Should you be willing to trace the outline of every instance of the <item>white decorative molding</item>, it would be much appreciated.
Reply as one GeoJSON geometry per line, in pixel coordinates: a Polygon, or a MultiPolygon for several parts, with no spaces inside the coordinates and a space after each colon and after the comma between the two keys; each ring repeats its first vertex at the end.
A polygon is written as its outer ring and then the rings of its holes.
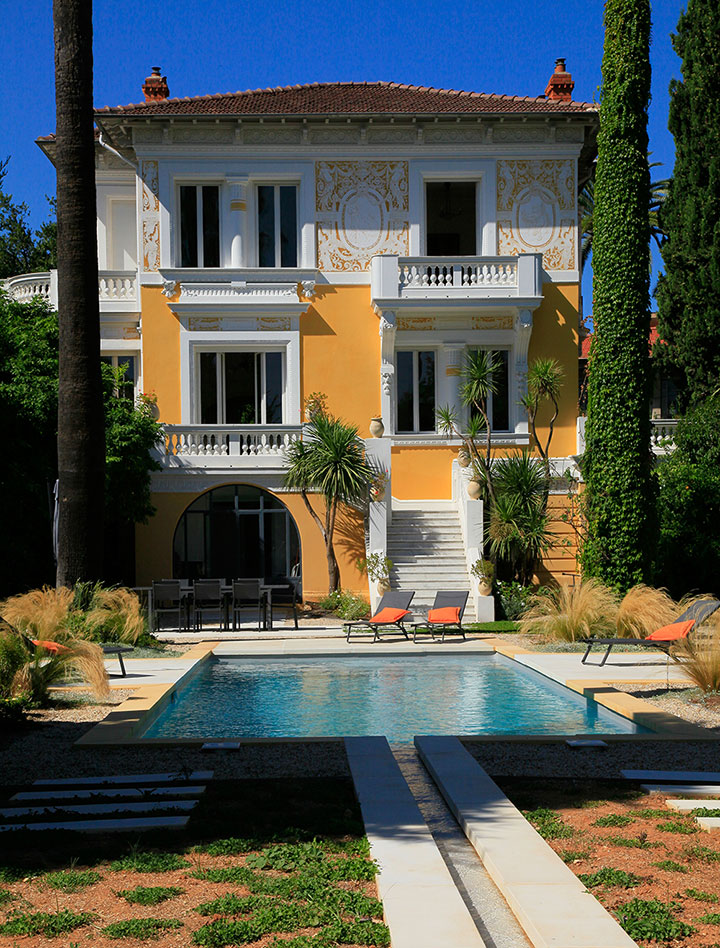
{"type": "Polygon", "coordinates": [[[248,144],[266,144],[270,145],[283,144],[291,144],[300,143],[301,139],[301,135],[300,128],[287,126],[272,127],[260,125],[255,127],[246,127],[244,131],[244,142],[248,144]]]}
{"type": "Polygon", "coordinates": [[[357,144],[359,136],[357,127],[316,127],[309,130],[305,129],[308,138],[314,144],[357,144]]]}
{"type": "Polygon", "coordinates": [[[177,281],[173,280],[167,280],[163,282],[163,286],[162,295],[168,298],[172,298],[175,294],[178,286],[177,281]]]}
{"type": "Polygon", "coordinates": [[[528,353],[530,340],[533,326],[533,312],[529,309],[520,309],[515,321],[515,356],[516,366],[519,371],[527,372],[528,353]]]}
{"type": "Polygon", "coordinates": [[[412,127],[399,128],[387,127],[374,127],[368,130],[368,142],[382,144],[415,143],[417,139],[416,130],[412,127]]]}
{"type": "Polygon", "coordinates": [[[497,161],[497,249],[500,254],[542,253],[545,270],[561,271],[574,270],[576,266],[576,239],[577,219],[575,173],[574,159],[502,159],[497,161]]]}
{"type": "Polygon", "coordinates": [[[442,126],[438,125],[429,127],[424,130],[424,141],[431,144],[438,143],[460,144],[477,143],[483,141],[484,135],[484,130],[480,125],[466,128],[461,128],[450,126],[442,126]]]}
{"type": "Polygon", "coordinates": [[[316,167],[317,252],[319,269],[339,271],[365,271],[369,269],[372,256],[381,253],[407,253],[409,245],[408,188],[408,161],[317,161],[316,167]]]}
{"type": "Polygon", "coordinates": [[[142,160],[141,165],[141,188],[142,198],[141,202],[142,268],[145,272],[157,272],[160,264],[160,235],[158,162],[154,160],[142,160]]]}
{"type": "Polygon", "coordinates": [[[314,279],[301,280],[300,285],[302,289],[302,295],[307,299],[311,299],[314,297],[316,286],[316,280],[314,279]]]}
{"type": "Polygon", "coordinates": [[[548,137],[548,131],[547,126],[535,127],[526,124],[517,126],[503,125],[499,126],[494,129],[493,139],[495,142],[512,143],[526,142],[539,143],[544,143],[548,137]]]}

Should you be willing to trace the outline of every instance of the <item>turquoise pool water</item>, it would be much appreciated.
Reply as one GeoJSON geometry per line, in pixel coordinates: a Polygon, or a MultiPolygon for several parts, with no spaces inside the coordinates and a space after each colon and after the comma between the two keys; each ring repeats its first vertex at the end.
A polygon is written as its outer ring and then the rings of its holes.
{"type": "Polygon", "coordinates": [[[215,738],[385,735],[390,742],[409,742],[419,734],[561,734],[636,733],[640,730],[632,722],[500,655],[417,655],[396,657],[217,659],[208,664],[186,685],[142,736],[150,738],[215,738]]]}

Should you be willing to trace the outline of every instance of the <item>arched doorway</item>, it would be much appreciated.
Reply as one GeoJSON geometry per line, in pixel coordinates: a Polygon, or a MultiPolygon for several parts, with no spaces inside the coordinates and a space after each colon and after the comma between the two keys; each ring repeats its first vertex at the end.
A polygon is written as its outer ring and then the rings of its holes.
{"type": "Polygon", "coordinates": [[[267,491],[251,485],[234,484],[215,488],[198,497],[185,511],[179,521],[175,532],[173,551],[173,573],[176,578],[191,579],[207,577],[231,579],[261,577],[267,582],[288,577],[301,578],[300,540],[297,528],[289,511],[279,499],[267,491]]]}

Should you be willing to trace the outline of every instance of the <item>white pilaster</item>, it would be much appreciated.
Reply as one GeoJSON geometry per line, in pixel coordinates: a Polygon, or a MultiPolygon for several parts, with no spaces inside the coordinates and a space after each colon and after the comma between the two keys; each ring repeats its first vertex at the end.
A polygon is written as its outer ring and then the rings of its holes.
{"type": "Polygon", "coordinates": [[[528,351],[533,325],[533,311],[529,309],[520,309],[515,320],[514,355],[514,362],[516,393],[516,400],[519,407],[515,429],[516,433],[528,433],[527,415],[522,406],[522,401],[527,395],[528,351]]]}
{"type": "Polygon", "coordinates": [[[230,264],[232,268],[240,268],[248,265],[248,257],[246,245],[246,225],[247,197],[246,190],[249,179],[246,175],[241,177],[232,177],[227,179],[230,191],[230,212],[229,217],[231,224],[231,257],[230,264]]]}
{"type": "Polygon", "coordinates": [[[380,369],[381,401],[381,410],[386,434],[395,434],[394,387],[394,355],[396,324],[396,317],[394,312],[384,310],[380,315],[379,333],[381,338],[381,365],[380,369]]]}

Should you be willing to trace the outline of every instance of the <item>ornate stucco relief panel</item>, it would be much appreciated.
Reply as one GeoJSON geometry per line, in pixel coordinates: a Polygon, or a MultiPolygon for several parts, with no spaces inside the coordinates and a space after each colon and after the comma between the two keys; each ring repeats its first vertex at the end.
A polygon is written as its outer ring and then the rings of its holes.
{"type": "Polygon", "coordinates": [[[159,229],[159,200],[158,177],[158,162],[154,160],[142,161],[141,173],[142,181],[142,197],[141,220],[143,270],[147,272],[154,272],[158,270],[160,259],[159,229]]]}
{"type": "Polygon", "coordinates": [[[516,255],[522,253],[543,253],[543,266],[550,270],[571,270],[577,267],[575,229],[577,220],[576,201],[575,168],[573,159],[544,159],[516,160],[502,159],[497,162],[497,227],[499,255],[516,255]]]}
{"type": "Polygon", "coordinates": [[[406,255],[409,251],[408,184],[408,163],[404,161],[318,161],[316,165],[316,197],[318,265],[321,270],[350,271],[364,271],[369,269],[371,257],[378,253],[406,255]]]}

